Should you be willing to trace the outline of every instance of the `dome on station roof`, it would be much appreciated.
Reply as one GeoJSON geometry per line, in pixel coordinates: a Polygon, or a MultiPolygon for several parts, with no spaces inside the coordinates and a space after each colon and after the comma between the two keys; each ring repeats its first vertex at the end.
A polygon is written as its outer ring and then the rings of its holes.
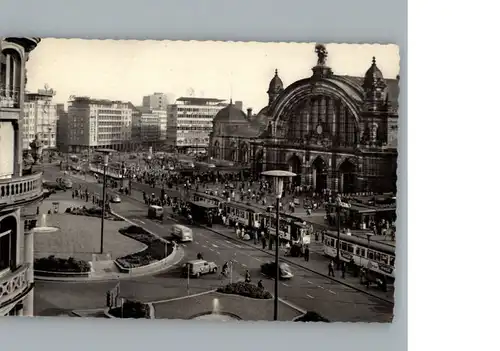
{"type": "Polygon", "coordinates": [[[213,120],[213,123],[220,122],[226,123],[229,122],[243,121],[247,121],[247,119],[245,113],[240,109],[235,106],[231,100],[230,104],[225,107],[219,111],[216,115],[213,120]]]}
{"type": "Polygon", "coordinates": [[[363,84],[363,89],[368,90],[375,86],[379,81],[383,81],[384,79],[383,75],[379,68],[377,67],[376,63],[376,59],[377,58],[373,57],[372,62],[372,64],[368,70],[366,71],[363,84]]]}
{"type": "Polygon", "coordinates": [[[278,71],[276,68],[275,73],[275,75],[274,76],[270,82],[269,86],[268,93],[272,93],[279,92],[283,90],[283,83],[281,79],[278,75],[278,71]]]}

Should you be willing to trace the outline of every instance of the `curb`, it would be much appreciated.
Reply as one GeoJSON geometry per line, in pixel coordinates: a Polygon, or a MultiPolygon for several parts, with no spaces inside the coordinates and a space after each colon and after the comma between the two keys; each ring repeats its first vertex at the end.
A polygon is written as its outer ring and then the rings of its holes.
{"type": "Polygon", "coordinates": [[[213,289],[207,291],[195,294],[183,296],[175,298],[147,302],[149,304],[158,304],[176,301],[180,300],[187,299],[199,296],[201,296],[216,292],[217,290],[218,289],[213,289]]]}

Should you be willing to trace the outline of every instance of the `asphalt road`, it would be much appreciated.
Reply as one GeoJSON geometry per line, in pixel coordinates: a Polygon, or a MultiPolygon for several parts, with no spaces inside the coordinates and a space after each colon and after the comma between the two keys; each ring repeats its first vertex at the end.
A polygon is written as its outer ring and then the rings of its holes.
{"type": "MultiPolygon", "coordinates": [[[[202,252],[205,259],[217,263],[220,267],[225,261],[234,260],[232,281],[241,280],[247,269],[249,270],[253,281],[262,280],[266,289],[274,293],[274,281],[260,274],[260,265],[272,260],[272,252],[263,252],[257,249],[243,244],[235,239],[229,239],[204,228],[194,227],[194,242],[183,245],[185,253],[184,259],[170,270],[157,275],[130,280],[121,280],[121,292],[123,296],[139,298],[143,301],[158,301],[183,296],[188,293],[193,294],[217,288],[224,283],[228,283],[229,279],[222,280],[218,274],[204,276],[198,279],[188,280],[180,276],[180,270],[183,263],[191,259],[195,259],[198,252],[202,252]]],[[[335,282],[311,271],[293,266],[292,269],[295,277],[288,281],[279,281],[279,295],[283,300],[302,309],[316,311],[333,321],[345,321],[382,322],[392,320],[392,306],[377,299],[335,282]]],[[[70,283],[36,282],[35,306],[37,315],[54,315],[72,309],[85,309],[105,307],[105,292],[117,283],[115,282],[93,283],[70,283]]],[[[175,221],[167,219],[162,222],[146,219],[147,207],[140,201],[123,196],[122,203],[111,205],[115,212],[157,234],[168,238],[170,227],[175,221]]],[[[91,191],[102,192],[101,184],[83,182],[73,178],[75,186],[81,183],[91,191]]],[[[52,180],[61,175],[56,167],[46,169],[45,174],[47,180],[52,180]]]]}

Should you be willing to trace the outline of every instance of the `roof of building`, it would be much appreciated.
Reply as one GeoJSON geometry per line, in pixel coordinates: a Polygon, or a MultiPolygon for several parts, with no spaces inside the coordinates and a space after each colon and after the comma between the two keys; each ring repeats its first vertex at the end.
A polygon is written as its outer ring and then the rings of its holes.
{"type": "Polygon", "coordinates": [[[268,90],[268,93],[273,92],[278,92],[282,90],[283,90],[283,83],[281,79],[278,75],[278,71],[276,68],[274,77],[271,79],[268,90]]]}
{"type": "Polygon", "coordinates": [[[178,102],[188,102],[194,104],[204,104],[210,102],[222,102],[226,101],[226,100],[215,98],[209,98],[191,97],[180,97],[175,101],[178,102]]]}
{"type": "Polygon", "coordinates": [[[235,106],[231,101],[229,105],[220,110],[216,115],[213,120],[214,123],[246,122],[248,121],[246,114],[240,109],[235,106]]]}

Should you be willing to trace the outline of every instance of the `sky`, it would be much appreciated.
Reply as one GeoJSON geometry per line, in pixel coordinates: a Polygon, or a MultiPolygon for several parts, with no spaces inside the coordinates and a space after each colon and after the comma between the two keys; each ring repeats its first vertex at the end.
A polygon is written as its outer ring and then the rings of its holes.
{"type": "MultiPolygon", "coordinates": [[[[157,92],[167,93],[176,98],[189,95],[194,90],[194,96],[239,100],[243,101],[244,108],[259,110],[267,105],[267,88],[276,68],[285,87],[300,79],[308,77],[312,74],[311,69],[316,63],[315,43],[268,43],[246,42],[181,41],[88,40],[80,39],[49,39],[42,40],[31,54],[27,64],[28,76],[27,90],[33,93],[47,85],[56,91],[54,102],[66,103],[71,95],[126,101],[141,105],[143,96],[157,92]]],[[[399,49],[396,45],[362,44],[326,44],[328,55],[327,63],[335,74],[344,75],[363,76],[371,64],[373,55],[385,78],[395,78],[399,73],[399,49]]]]}

